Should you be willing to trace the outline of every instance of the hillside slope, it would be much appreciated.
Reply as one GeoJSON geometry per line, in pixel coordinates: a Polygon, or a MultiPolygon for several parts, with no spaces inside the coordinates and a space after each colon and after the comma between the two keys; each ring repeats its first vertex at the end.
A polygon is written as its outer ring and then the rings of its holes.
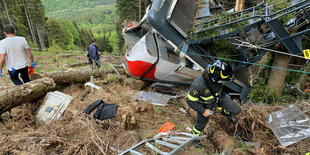
{"type": "Polygon", "coordinates": [[[107,30],[111,30],[114,22],[112,17],[114,16],[115,12],[115,0],[55,0],[43,0],[44,6],[48,17],[57,18],[63,18],[71,21],[76,23],[80,26],[87,28],[91,28],[94,31],[102,30],[103,29],[107,30]]]}
{"type": "Polygon", "coordinates": [[[44,4],[47,14],[49,15],[54,12],[70,9],[76,9],[89,8],[93,8],[97,6],[112,4],[114,4],[116,0],[42,0],[44,4]]]}

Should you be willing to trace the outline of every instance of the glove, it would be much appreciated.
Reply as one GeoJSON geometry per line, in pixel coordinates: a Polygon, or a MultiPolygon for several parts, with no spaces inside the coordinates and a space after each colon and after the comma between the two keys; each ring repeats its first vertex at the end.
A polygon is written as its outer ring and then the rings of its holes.
{"type": "Polygon", "coordinates": [[[31,65],[34,69],[36,67],[36,63],[34,62],[32,62],[31,65]]]}
{"type": "Polygon", "coordinates": [[[0,72],[0,77],[4,76],[1,74],[3,73],[1,69],[0,72]]]}
{"type": "Polygon", "coordinates": [[[90,62],[88,59],[87,63],[89,64],[90,62]]]}
{"type": "Polygon", "coordinates": [[[99,63],[99,60],[95,61],[98,63],[99,63]]]}

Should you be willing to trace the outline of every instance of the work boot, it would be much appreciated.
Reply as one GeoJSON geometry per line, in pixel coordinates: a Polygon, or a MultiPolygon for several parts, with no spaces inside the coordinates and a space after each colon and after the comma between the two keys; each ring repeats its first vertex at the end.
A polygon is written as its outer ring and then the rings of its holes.
{"type": "Polygon", "coordinates": [[[200,140],[193,140],[192,142],[192,146],[193,145],[197,148],[201,149],[203,147],[201,143],[200,144],[200,140]]]}
{"type": "Polygon", "coordinates": [[[230,122],[235,123],[237,122],[237,120],[235,116],[231,114],[227,114],[222,110],[221,109],[220,113],[227,118],[230,122]]]}
{"type": "Polygon", "coordinates": [[[233,115],[229,115],[231,116],[226,116],[229,121],[233,123],[236,123],[237,122],[237,118],[233,115]]]}

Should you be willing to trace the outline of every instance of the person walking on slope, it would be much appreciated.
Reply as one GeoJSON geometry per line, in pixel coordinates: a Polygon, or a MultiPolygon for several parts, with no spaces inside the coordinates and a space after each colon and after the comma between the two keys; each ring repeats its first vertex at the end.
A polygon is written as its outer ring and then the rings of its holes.
{"type": "Polygon", "coordinates": [[[6,37],[6,38],[0,41],[0,75],[1,77],[3,73],[2,70],[4,66],[4,62],[6,62],[6,67],[8,70],[11,81],[16,85],[21,85],[30,81],[28,73],[28,68],[27,55],[29,59],[30,59],[32,68],[35,68],[36,64],[29,46],[25,38],[19,36],[15,36],[16,32],[14,26],[10,25],[5,25],[3,29],[4,29],[4,33],[6,37]],[[18,78],[19,74],[21,75],[23,82],[18,78]]]}
{"type": "Polygon", "coordinates": [[[98,52],[98,50],[96,46],[96,39],[93,39],[91,44],[90,44],[88,49],[89,63],[93,64],[92,65],[92,70],[96,69],[96,64],[98,68],[100,67],[99,62],[100,56],[98,52]]]}
{"type": "MultiPolygon", "coordinates": [[[[232,79],[232,69],[230,65],[225,62],[217,60],[206,68],[203,74],[199,76],[194,80],[189,89],[186,99],[188,105],[197,112],[197,117],[194,125],[192,130],[192,134],[199,136],[206,126],[209,120],[209,118],[217,108],[221,109],[220,113],[228,118],[232,122],[236,122],[235,115],[239,114],[241,111],[240,107],[233,101],[231,100],[229,95],[223,92],[222,93],[223,82],[227,81],[232,79]]],[[[202,147],[200,140],[195,140],[191,143],[196,147],[201,149],[202,147]]]]}

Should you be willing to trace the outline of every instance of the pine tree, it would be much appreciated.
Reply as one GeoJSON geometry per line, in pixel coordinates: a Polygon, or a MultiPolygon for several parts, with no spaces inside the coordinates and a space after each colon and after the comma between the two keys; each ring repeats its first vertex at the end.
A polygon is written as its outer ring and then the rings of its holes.
{"type": "Polygon", "coordinates": [[[58,20],[54,19],[49,19],[47,22],[46,29],[48,33],[49,39],[49,43],[51,46],[56,45],[57,45],[64,49],[67,49],[67,47],[69,44],[70,37],[66,32],[62,26],[62,25],[58,20]]]}
{"type": "MultiPolygon", "coordinates": [[[[121,28],[122,22],[126,19],[128,19],[134,21],[138,21],[139,19],[139,0],[134,0],[130,1],[124,0],[117,0],[116,3],[118,18],[116,22],[116,29],[118,40],[118,50],[119,52],[123,51],[124,45],[124,41],[121,33],[122,31],[122,26],[121,28]]],[[[145,10],[147,7],[151,2],[148,0],[141,0],[141,13],[142,17],[145,13],[145,10]]]]}

